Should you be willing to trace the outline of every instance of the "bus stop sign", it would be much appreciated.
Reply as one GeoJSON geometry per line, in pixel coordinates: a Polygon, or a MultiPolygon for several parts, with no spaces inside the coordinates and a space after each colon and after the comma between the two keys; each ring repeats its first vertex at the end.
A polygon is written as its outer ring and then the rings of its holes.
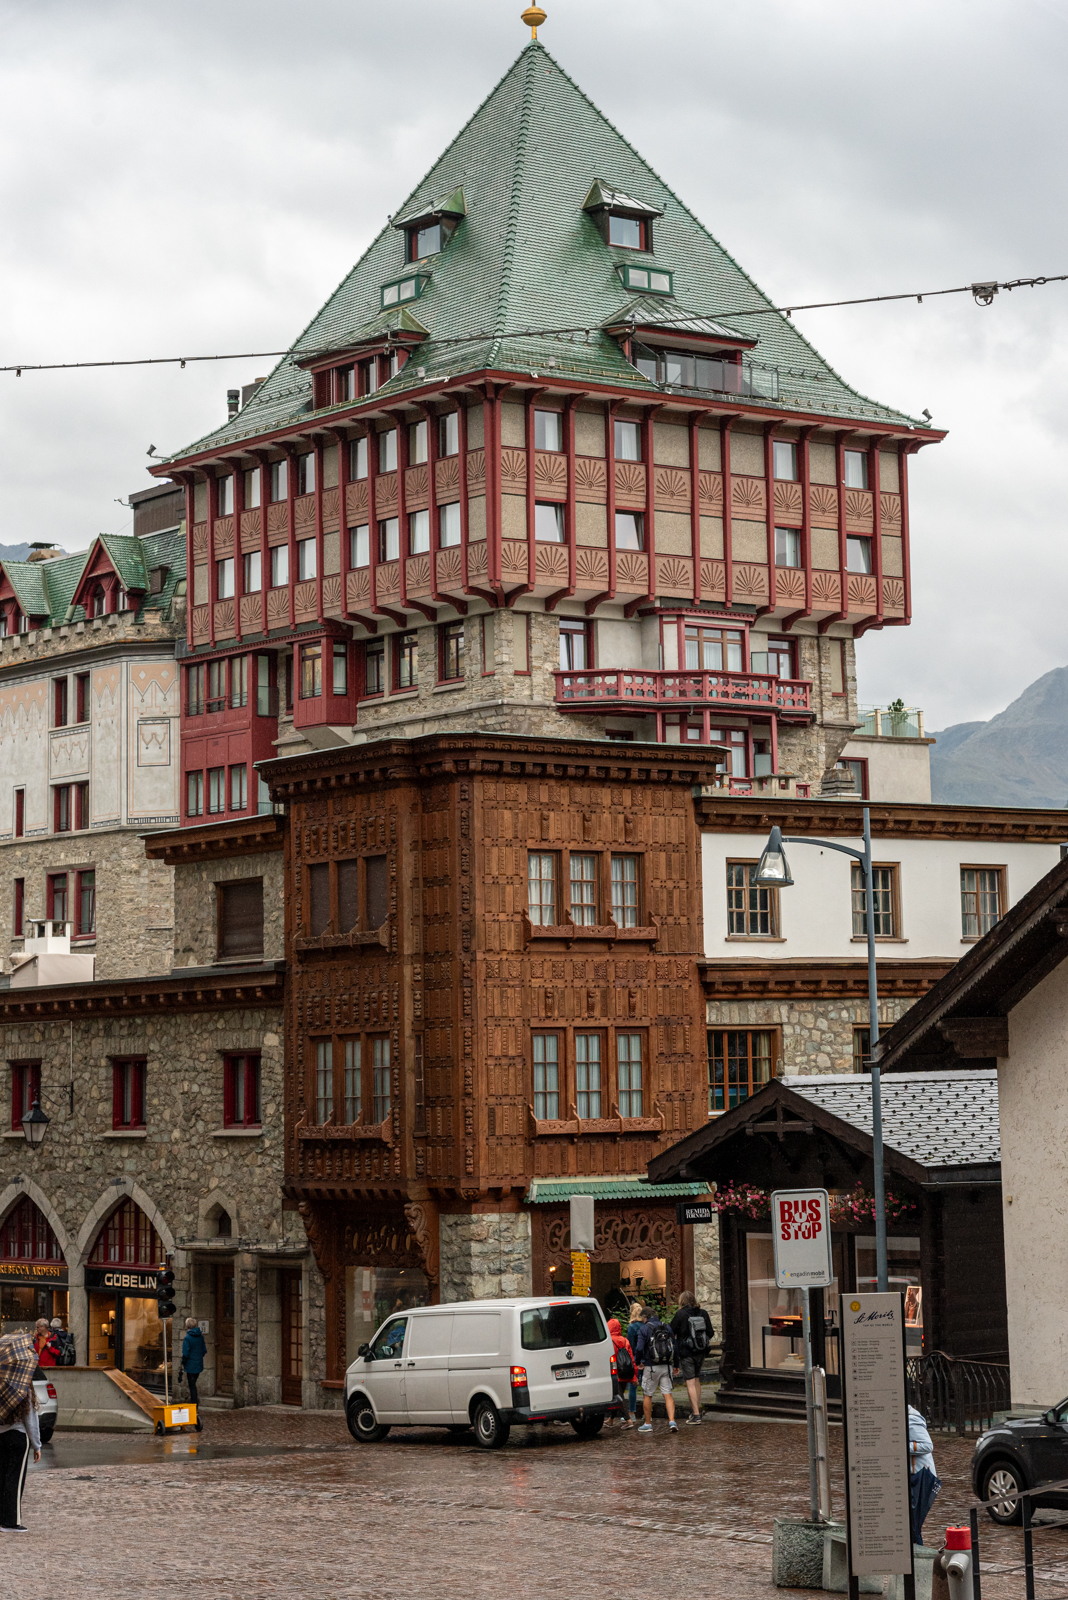
{"type": "Polygon", "coordinates": [[[829,1286],[833,1282],[829,1197],[825,1189],[774,1191],[770,1198],[776,1282],[778,1288],[813,1288],[829,1286]]]}

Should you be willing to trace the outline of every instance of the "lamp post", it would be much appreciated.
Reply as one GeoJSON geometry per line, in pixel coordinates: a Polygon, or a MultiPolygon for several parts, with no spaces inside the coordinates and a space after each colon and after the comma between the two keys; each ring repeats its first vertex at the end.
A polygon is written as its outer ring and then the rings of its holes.
{"type": "Polygon", "coordinates": [[[42,1110],[39,1099],[35,1098],[30,1110],[21,1120],[22,1129],[27,1143],[32,1147],[40,1145],[51,1119],[42,1110]]]}
{"type": "MultiPolygon", "coordinates": [[[[773,827],[758,865],[755,882],[759,887],[778,888],[790,887],[794,884],[783,847],[784,842],[812,845],[846,854],[861,865],[864,874],[868,975],[869,1025],[869,1053],[873,1052],[879,1037],[878,1001],[875,950],[873,878],[869,807],[863,807],[863,849],[859,850],[829,840],[791,836],[784,840],[778,827],[773,827]]],[[[878,1292],[887,1292],[888,1278],[880,1070],[873,1059],[870,1064],[872,1102],[873,1174],[877,1285],[878,1292]]]]}

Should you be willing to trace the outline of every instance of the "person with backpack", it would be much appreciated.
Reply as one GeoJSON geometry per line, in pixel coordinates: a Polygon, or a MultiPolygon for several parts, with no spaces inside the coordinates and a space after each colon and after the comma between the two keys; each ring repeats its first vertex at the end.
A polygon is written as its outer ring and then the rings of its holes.
{"type": "Polygon", "coordinates": [[[670,1431],[677,1432],[673,1394],[673,1381],[672,1372],[676,1359],[675,1341],[671,1329],[660,1320],[655,1304],[647,1310],[646,1319],[637,1336],[636,1358],[643,1365],[642,1382],[644,1420],[638,1431],[644,1433],[652,1433],[652,1418],[653,1398],[658,1390],[664,1394],[670,1431]]]}
{"type": "Polygon", "coordinates": [[[37,1318],[33,1342],[39,1366],[43,1368],[56,1366],[59,1353],[59,1345],[46,1318],[37,1318]]]}
{"type": "Polygon", "coordinates": [[[616,1374],[620,1389],[624,1399],[624,1415],[621,1426],[628,1429],[635,1427],[634,1404],[633,1398],[628,1404],[628,1391],[635,1391],[636,1366],[632,1348],[627,1337],[623,1335],[619,1319],[613,1317],[607,1322],[608,1331],[612,1339],[614,1356],[616,1361],[616,1374]]]}
{"type": "Polygon", "coordinates": [[[74,1337],[63,1325],[62,1320],[58,1317],[54,1317],[50,1325],[58,1346],[58,1352],[56,1358],[56,1366],[72,1366],[76,1364],[76,1351],[74,1337]]]}
{"type": "MultiPolygon", "coordinates": [[[[630,1321],[626,1331],[626,1336],[633,1354],[637,1348],[637,1336],[644,1323],[646,1314],[644,1304],[635,1300],[630,1307],[630,1321]]],[[[635,1353],[635,1376],[628,1387],[626,1398],[629,1414],[636,1419],[637,1405],[637,1390],[641,1380],[641,1364],[635,1353]]]]}
{"type": "Polygon", "coordinates": [[[686,1420],[691,1424],[698,1424],[702,1422],[700,1375],[703,1362],[709,1351],[714,1330],[709,1314],[698,1303],[693,1291],[685,1290],[680,1294],[678,1308],[670,1326],[678,1350],[680,1372],[685,1382],[691,1406],[691,1416],[686,1420]]]}

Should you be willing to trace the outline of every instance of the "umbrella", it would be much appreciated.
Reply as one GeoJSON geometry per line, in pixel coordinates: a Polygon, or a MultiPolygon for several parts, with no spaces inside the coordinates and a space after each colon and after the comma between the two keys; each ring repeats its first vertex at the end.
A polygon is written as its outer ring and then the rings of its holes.
{"type": "Polygon", "coordinates": [[[923,1545],[922,1530],[924,1521],[941,1489],[942,1483],[927,1466],[923,1466],[909,1476],[910,1508],[910,1529],[914,1545],[923,1545]]]}
{"type": "Polygon", "coordinates": [[[34,1372],[37,1366],[37,1353],[30,1335],[26,1333],[17,1333],[0,1342],[0,1426],[8,1425],[15,1420],[31,1392],[34,1372]]]}

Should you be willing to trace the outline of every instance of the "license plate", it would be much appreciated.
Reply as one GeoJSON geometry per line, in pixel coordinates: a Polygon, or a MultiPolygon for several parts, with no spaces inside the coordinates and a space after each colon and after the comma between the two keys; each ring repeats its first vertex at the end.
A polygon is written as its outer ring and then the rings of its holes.
{"type": "Polygon", "coordinates": [[[554,1367],[554,1376],[558,1381],[585,1378],[588,1372],[588,1366],[584,1365],[580,1366],[572,1366],[554,1367]]]}

